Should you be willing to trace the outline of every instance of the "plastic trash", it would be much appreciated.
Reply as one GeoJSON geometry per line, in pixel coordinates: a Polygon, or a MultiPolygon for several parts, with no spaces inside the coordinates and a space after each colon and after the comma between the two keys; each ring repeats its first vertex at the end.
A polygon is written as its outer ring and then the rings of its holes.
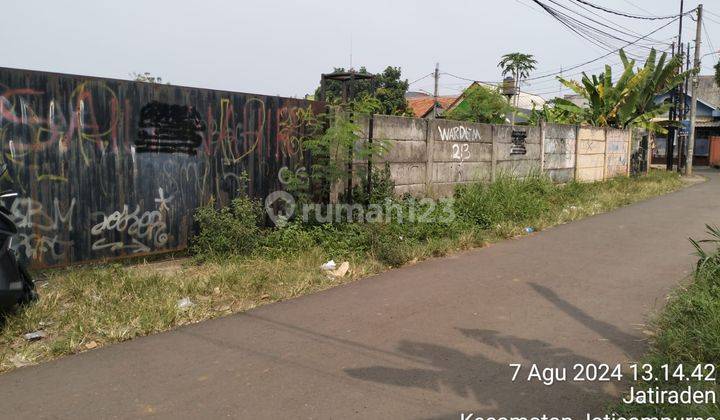
{"type": "Polygon", "coordinates": [[[37,331],[24,334],[24,338],[29,341],[36,341],[44,338],[48,335],[43,330],[39,330],[37,331]]]}
{"type": "Polygon", "coordinates": [[[335,261],[333,260],[329,260],[329,261],[323,264],[322,264],[320,268],[325,271],[329,271],[334,270],[337,268],[337,265],[335,261]]]}
{"type": "Polygon", "coordinates": [[[524,230],[525,232],[529,234],[534,232],[536,230],[532,227],[526,227],[524,230]]]}
{"type": "Polygon", "coordinates": [[[183,309],[181,310],[187,309],[195,305],[194,304],[188,297],[185,297],[185,298],[178,300],[177,305],[178,309],[183,309]]]}

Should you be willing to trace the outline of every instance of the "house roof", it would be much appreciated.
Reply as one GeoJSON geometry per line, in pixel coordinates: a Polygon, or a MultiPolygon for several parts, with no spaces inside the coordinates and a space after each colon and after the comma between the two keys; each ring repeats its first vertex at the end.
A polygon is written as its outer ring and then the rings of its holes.
{"type": "MultiPolygon", "coordinates": [[[[407,99],[408,104],[412,110],[415,117],[423,118],[429,115],[432,110],[434,102],[434,97],[428,95],[424,96],[420,96],[412,97],[407,99]]],[[[438,96],[438,102],[441,110],[445,110],[457,100],[458,96],[438,96]]]]}
{"type": "MultiPolygon", "coordinates": [[[[546,100],[540,96],[519,90],[518,94],[517,103],[517,109],[530,111],[535,107],[542,107],[546,102],[546,100]]],[[[468,89],[475,85],[479,85],[487,88],[496,89],[498,88],[498,86],[491,84],[479,82],[474,82],[469,86],[464,91],[450,107],[450,110],[461,103],[464,96],[468,89]]]]}
{"type": "MultiPolygon", "coordinates": [[[[432,96],[416,92],[407,92],[406,99],[415,117],[424,118],[428,116],[432,110],[434,100],[432,96]]],[[[482,85],[482,86],[495,89],[498,86],[479,82],[473,82],[459,95],[447,95],[438,97],[438,102],[442,111],[446,111],[452,109],[461,103],[467,89],[475,85],[482,85]]],[[[532,110],[534,106],[540,107],[547,101],[540,96],[520,91],[518,98],[518,108],[522,110],[532,110]]]]}

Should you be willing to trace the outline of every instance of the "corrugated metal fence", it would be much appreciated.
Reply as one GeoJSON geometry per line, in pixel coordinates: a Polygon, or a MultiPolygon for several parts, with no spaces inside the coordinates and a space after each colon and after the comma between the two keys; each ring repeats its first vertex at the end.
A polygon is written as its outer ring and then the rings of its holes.
{"type": "Polygon", "coordinates": [[[54,266],[77,262],[178,250],[186,247],[192,231],[194,209],[214,198],[224,204],[236,194],[245,181],[252,196],[262,197],[279,187],[278,174],[282,167],[293,168],[307,164],[309,157],[299,148],[299,136],[303,133],[297,110],[315,106],[316,113],[322,105],[314,102],[278,97],[0,68],[0,144],[3,162],[9,167],[9,177],[3,180],[2,187],[14,187],[21,195],[9,205],[20,232],[13,248],[34,267],[54,266]]]}

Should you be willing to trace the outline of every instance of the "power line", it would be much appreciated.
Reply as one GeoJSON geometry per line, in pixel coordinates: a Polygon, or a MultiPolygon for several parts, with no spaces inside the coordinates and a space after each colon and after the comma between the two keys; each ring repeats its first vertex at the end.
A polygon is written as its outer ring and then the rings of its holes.
{"type": "Polygon", "coordinates": [[[637,9],[650,14],[652,16],[657,17],[652,12],[637,5],[633,3],[628,0],[622,0],[626,3],[632,6],[637,9]]]}
{"type": "MultiPolygon", "coordinates": [[[[533,0],[533,2],[542,8],[549,14],[570,30],[582,38],[594,44],[607,51],[612,51],[616,50],[616,46],[606,38],[620,41],[626,44],[634,44],[640,47],[650,50],[652,48],[638,43],[639,41],[648,38],[650,34],[632,41],[622,38],[572,17],[538,0],[533,0]]],[[[642,58],[643,57],[628,52],[629,57],[642,58]]],[[[548,0],[555,4],[559,4],[553,0],[548,0]]],[[[587,19],[591,19],[581,15],[587,19]]]]}
{"type": "Polygon", "coordinates": [[[430,73],[428,74],[410,82],[409,83],[408,85],[411,85],[416,83],[427,78],[428,77],[432,76],[435,73],[430,73]]]}
{"type": "MultiPolygon", "coordinates": [[[[548,1],[585,19],[608,29],[613,30],[624,35],[631,36],[641,36],[641,35],[610,20],[606,19],[600,15],[588,9],[581,5],[580,7],[590,13],[600,18],[609,22],[617,27],[622,29],[618,29],[613,27],[599,21],[586,16],[579,12],[568,7],[563,5],[555,0],[548,0],[548,1]]],[[[649,40],[659,43],[659,41],[650,39],[649,40]]],[[[613,36],[604,32],[602,32],[609,36],[613,36]]],[[[622,41],[627,42],[627,39],[622,41]]]]}
{"type": "MultiPolygon", "coordinates": [[[[571,67],[563,67],[561,71],[553,71],[548,73],[544,73],[534,77],[523,79],[523,82],[527,82],[536,80],[540,80],[566,73],[596,62],[618,52],[623,49],[634,44],[640,40],[650,36],[665,28],[676,21],[670,21],[634,41],[614,50],[600,56],[594,59],[570,66],[571,67]]],[[[447,72],[443,72],[442,75],[447,75],[462,80],[473,82],[477,82],[489,84],[498,84],[503,82],[501,81],[481,81],[471,78],[461,76],[447,72]]]]}
{"type": "MultiPolygon", "coordinates": [[[[567,68],[563,68],[563,71],[570,71],[584,66],[600,60],[620,51],[620,50],[632,45],[656,33],[674,23],[679,18],[675,18],[674,20],[668,22],[649,33],[641,37],[634,41],[630,42],[626,44],[622,47],[609,52],[594,59],[590,60],[571,66],[567,68]]],[[[561,72],[553,72],[551,73],[545,74],[526,79],[526,81],[536,80],[540,79],[554,76],[559,74],[561,72]]]]}
{"type": "Polygon", "coordinates": [[[607,18],[585,6],[579,3],[579,7],[597,17],[603,20],[623,29],[630,32],[635,36],[640,36],[643,35],[630,29],[614,21],[607,18]]]}
{"type": "MultiPolygon", "coordinates": [[[[646,16],[634,15],[606,8],[602,6],[596,5],[587,1],[583,0],[573,0],[579,3],[584,4],[593,8],[604,11],[604,12],[620,16],[630,18],[644,20],[661,20],[674,19],[680,17],[680,15],[660,16],[646,16]]],[[[682,14],[686,15],[694,12],[697,9],[693,9],[689,11],[682,14]]]]}
{"type": "Polygon", "coordinates": [[[709,46],[714,56],[716,61],[718,60],[718,53],[713,45],[712,41],[706,26],[704,22],[702,22],[703,29],[708,42],[708,46],[709,46]]]}

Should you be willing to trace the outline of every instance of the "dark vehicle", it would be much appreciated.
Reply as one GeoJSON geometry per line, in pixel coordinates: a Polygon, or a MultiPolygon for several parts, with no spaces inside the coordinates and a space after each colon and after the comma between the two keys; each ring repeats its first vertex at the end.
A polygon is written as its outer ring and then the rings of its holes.
{"type": "MultiPolygon", "coordinates": [[[[16,197],[18,193],[8,190],[0,193],[0,227],[0,313],[5,313],[13,310],[16,306],[28,303],[37,299],[34,283],[25,266],[17,262],[15,253],[11,248],[13,236],[17,234],[17,227],[11,218],[11,212],[1,201],[16,197]]],[[[7,170],[6,165],[0,165],[0,177],[4,175],[7,170]]]]}

